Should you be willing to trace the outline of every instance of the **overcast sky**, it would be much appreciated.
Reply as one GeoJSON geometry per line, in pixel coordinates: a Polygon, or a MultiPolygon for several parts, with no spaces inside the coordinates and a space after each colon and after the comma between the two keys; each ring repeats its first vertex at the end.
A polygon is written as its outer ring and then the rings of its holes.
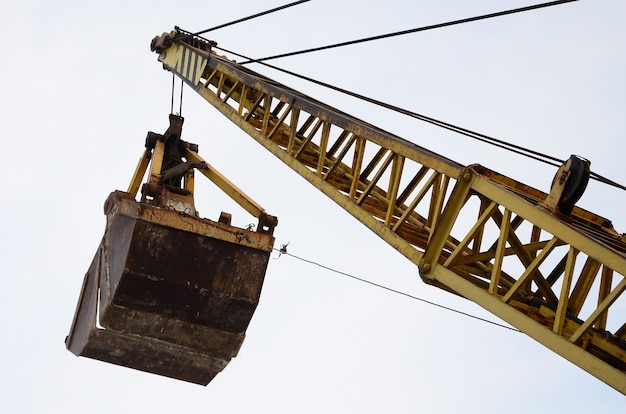
{"type": "MultiPolygon", "coordinates": [[[[176,26],[195,32],[287,3],[279,1],[177,1],[124,2],[3,0],[0,5],[3,40],[0,84],[3,143],[0,159],[5,184],[0,196],[0,253],[5,265],[0,292],[1,362],[0,411],[7,413],[186,413],[398,413],[595,412],[624,411],[624,396],[524,335],[369,286],[287,256],[271,259],[262,298],[239,355],[207,388],[71,355],[64,347],[83,278],[104,231],[103,202],[113,189],[126,189],[142,150],[146,131],[165,132],[170,105],[171,79],[148,49],[151,38],[176,26]]],[[[552,8],[275,61],[277,66],[564,159],[575,153],[591,160],[592,171],[625,183],[623,138],[626,130],[626,3],[622,0],[584,0],[552,8]]],[[[422,283],[415,266],[273,157],[188,89],[183,101],[184,139],[200,144],[200,154],[279,219],[276,246],[288,243],[290,253],[461,311],[497,320],[474,304],[422,283]]],[[[360,1],[312,0],[304,5],[206,34],[221,46],[255,58],[459,19],[533,4],[515,0],[412,0],[360,1]]],[[[380,127],[464,164],[479,163],[546,192],[556,169],[514,156],[260,67],[254,69],[380,127]]],[[[579,205],[612,220],[619,231],[625,232],[624,192],[592,182],[579,205]]],[[[234,224],[242,226],[253,220],[208,184],[198,180],[198,208],[203,216],[216,219],[221,211],[232,211],[234,224]]]]}

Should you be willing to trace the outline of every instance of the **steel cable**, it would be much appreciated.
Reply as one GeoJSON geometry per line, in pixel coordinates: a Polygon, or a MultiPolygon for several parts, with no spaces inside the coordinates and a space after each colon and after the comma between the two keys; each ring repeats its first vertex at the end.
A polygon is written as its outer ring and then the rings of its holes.
{"type": "Polygon", "coordinates": [[[195,36],[196,36],[215,30],[239,23],[269,14],[278,11],[310,1],[311,0],[300,0],[281,6],[262,12],[261,12],[242,18],[207,29],[193,34],[195,36]]]}
{"type": "MultiPolygon", "coordinates": [[[[449,123],[403,108],[362,95],[291,71],[263,62],[256,62],[253,58],[216,46],[215,48],[229,54],[263,65],[267,67],[292,76],[367,102],[443,128],[488,144],[545,164],[559,168],[566,161],[528,148],[520,146],[474,131],[449,123]]],[[[622,185],[595,172],[591,172],[590,178],[597,181],[620,189],[626,191],[626,186],[622,185]]]]}
{"type": "MultiPolygon", "coordinates": [[[[349,91],[266,63],[263,61],[274,59],[360,43],[455,25],[539,9],[573,2],[579,0],[560,0],[528,6],[427,26],[344,42],[256,59],[252,58],[215,46],[215,48],[247,60],[239,64],[258,63],[273,69],[376,105],[423,121],[460,134],[494,146],[558,168],[565,161],[561,159],[504,141],[430,117],[349,91]]],[[[311,0],[301,0],[278,7],[192,34],[195,36],[238,23],[291,7],[311,0]]],[[[595,172],[591,172],[590,178],[626,191],[626,187],[595,172]]]]}
{"type": "Polygon", "coordinates": [[[282,245],[281,249],[273,248],[272,249],[279,252],[282,255],[286,255],[306,263],[308,263],[337,274],[348,277],[357,281],[397,294],[404,296],[417,301],[468,317],[503,328],[517,332],[521,332],[519,329],[512,327],[474,315],[443,305],[391,288],[353,275],[330,267],[308,259],[303,258],[287,252],[286,245],[282,245]]]}
{"type": "Polygon", "coordinates": [[[244,65],[250,63],[254,63],[308,53],[346,46],[398,36],[440,28],[467,23],[524,12],[532,10],[554,6],[572,2],[579,0],[559,0],[546,3],[539,4],[508,10],[457,20],[406,30],[380,35],[323,46],[306,49],[298,51],[280,54],[257,59],[250,59],[240,64],[244,65]]]}

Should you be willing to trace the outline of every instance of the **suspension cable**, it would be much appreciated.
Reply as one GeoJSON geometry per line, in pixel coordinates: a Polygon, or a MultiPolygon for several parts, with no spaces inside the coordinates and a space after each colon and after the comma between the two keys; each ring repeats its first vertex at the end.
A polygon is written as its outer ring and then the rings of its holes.
{"type": "MultiPolygon", "coordinates": [[[[559,167],[564,161],[554,157],[500,140],[488,136],[483,134],[442,121],[393,105],[341,88],[332,85],[273,65],[263,62],[257,62],[263,65],[270,68],[327,88],[370,103],[423,121],[458,133],[506,150],[517,153],[544,163],[554,166],[559,167]]],[[[215,48],[242,58],[254,61],[254,59],[220,47],[215,48]]]]}
{"type": "Polygon", "coordinates": [[[175,82],[175,75],[172,71],[172,76],[171,95],[170,115],[174,113],[174,100],[175,82]]]}
{"type": "Polygon", "coordinates": [[[398,36],[424,31],[472,22],[492,18],[544,8],[572,2],[579,0],[559,0],[546,3],[539,4],[503,11],[457,20],[432,25],[375,36],[323,46],[311,48],[293,52],[274,55],[258,59],[250,59],[239,64],[244,65],[250,63],[258,63],[264,61],[281,58],[340,47],[398,36]]]}
{"type": "MultiPolygon", "coordinates": [[[[345,42],[288,53],[281,54],[258,59],[254,59],[228,50],[220,47],[213,46],[219,50],[232,54],[247,60],[239,64],[254,63],[259,63],[273,69],[356,98],[394,111],[452,131],[541,162],[557,167],[565,162],[561,159],[510,143],[433,118],[349,91],[266,63],[264,61],[290,56],[360,43],[428,30],[477,21],[497,17],[539,9],[577,1],[579,0],[558,0],[478,16],[386,34],[345,42]]],[[[198,32],[191,36],[196,36],[217,29],[300,4],[310,0],[301,0],[286,5],[240,19],[198,32]]],[[[592,178],[612,185],[621,186],[608,179],[592,172],[592,178]]],[[[621,188],[626,190],[626,186],[621,188]]]]}
{"type": "MultiPolygon", "coordinates": [[[[579,0],[559,0],[478,16],[407,30],[345,42],[257,59],[251,58],[214,45],[215,48],[247,60],[239,64],[258,63],[270,68],[373,104],[440,127],[517,154],[556,167],[562,165],[565,161],[558,158],[510,143],[442,121],[353,92],[265,63],[264,61],[284,57],[344,46],[427,30],[455,25],[538,9],[573,2],[579,0]]],[[[192,34],[183,35],[182,37],[195,36],[214,30],[255,18],[306,2],[311,0],[301,0],[278,7],[192,34]]],[[[626,187],[612,180],[592,171],[589,178],[626,191],[626,187]]],[[[181,91],[181,112],[182,110],[182,89],[181,91]]]]}
{"type": "Polygon", "coordinates": [[[182,78],[181,80],[180,94],[179,109],[179,113],[178,115],[182,117],[182,112],[183,94],[184,84],[182,78]]]}
{"type": "MultiPolygon", "coordinates": [[[[191,35],[184,35],[180,37],[197,36],[215,30],[256,18],[294,6],[310,1],[311,0],[300,0],[291,3],[261,12],[242,18],[207,29],[194,33],[191,35]]],[[[181,38],[176,38],[173,40],[178,40],[181,38]]]]}
{"type": "Polygon", "coordinates": [[[484,318],[444,305],[392,288],[354,275],[340,270],[335,269],[315,261],[298,256],[287,252],[287,245],[284,245],[279,249],[272,247],[273,250],[279,252],[279,256],[284,255],[291,257],[303,262],[317,266],[321,268],[339,275],[344,276],[368,285],[393,293],[436,307],[468,317],[476,320],[494,325],[498,327],[503,328],[517,332],[521,332],[519,329],[512,327],[484,318]]]}
{"type": "MultiPolygon", "coordinates": [[[[171,97],[170,109],[170,113],[174,115],[175,88],[175,81],[176,77],[174,73],[172,73],[171,97]]],[[[181,81],[179,100],[179,110],[178,115],[182,117],[183,90],[184,88],[183,89],[184,84],[182,78],[181,81]]]]}
{"type": "MultiPolygon", "coordinates": [[[[544,8],[572,2],[579,0],[558,0],[550,2],[527,6],[443,23],[371,37],[288,53],[257,59],[250,58],[240,54],[215,46],[214,47],[225,52],[247,59],[242,65],[248,63],[259,63],[271,68],[336,91],[435,125],[475,139],[556,167],[560,166],[565,161],[560,159],[522,147],[473,131],[386,103],[292,72],[263,62],[265,61],[290,56],[344,46],[376,40],[407,34],[471,22],[544,8]]],[[[310,0],[301,0],[259,13],[195,33],[190,36],[198,36],[204,33],[297,5],[310,0]]],[[[608,183],[617,184],[605,178],[593,173],[592,178],[608,183]]]]}
{"type": "MultiPolygon", "coordinates": [[[[565,161],[547,154],[500,140],[481,133],[477,132],[449,123],[406,109],[362,95],[288,70],[263,62],[258,62],[254,59],[218,46],[214,46],[214,48],[264,66],[295,77],[364,101],[405,115],[460,134],[482,142],[555,167],[560,167],[565,161]]],[[[590,178],[597,181],[617,188],[626,191],[626,186],[622,185],[595,172],[591,172],[590,178]]]]}

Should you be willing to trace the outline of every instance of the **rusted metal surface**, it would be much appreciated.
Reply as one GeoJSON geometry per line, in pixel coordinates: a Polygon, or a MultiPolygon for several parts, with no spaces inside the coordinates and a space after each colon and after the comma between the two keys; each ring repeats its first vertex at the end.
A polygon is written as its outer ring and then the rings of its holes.
{"type": "Polygon", "coordinates": [[[105,205],[107,224],[105,234],[86,276],[67,344],[68,349],[75,354],[178,379],[205,385],[236,356],[259,300],[265,273],[274,240],[267,226],[260,226],[257,232],[198,218],[175,211],[135,201],[129,194],[117,191],[111,194],[105,205]]]}

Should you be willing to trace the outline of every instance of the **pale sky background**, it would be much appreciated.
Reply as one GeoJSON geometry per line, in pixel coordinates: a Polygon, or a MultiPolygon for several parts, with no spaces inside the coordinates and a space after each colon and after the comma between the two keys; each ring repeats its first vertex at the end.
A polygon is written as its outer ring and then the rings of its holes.
{"type": "MultiPolygon", "coordinates": [[[[103,202],[111,191],[126,188],[142,151],[146,131],[164,132],[170,107],[171,75],[163,70],[148,46],[152,37],[176,26],[195,32],[287,3],[279,1],[1,1],[2,63],[0,71],[3,191],[0,196],[0,250],[4,267],[0,297],[0,413],[375,413],[624,412],[626,397],[526,336],[372,287],[285,256],[270,262],[261,301],[238,356],[207,388],[75,356],[64,347],[83,278],[104,231],[103,202]]],[[[567,5],[275,61],[278,66],[424,114],[565,159],[572,153],[591,159],[592,170],[625,184],[623,139],[626,132],[626,2],[622,0],[583,0],[567,5]]],[[[289,242],[289,252],[325,265],[475,315],[497,320],[474,304],[424,284],[412,264],[280,162],[188,89],[183,102],[183,139],[200,144],[200,154],[279,219],[276,247],[289,242]]],[[[205,35],[224,47],[255,58],[454,20],[533,4],[522,0],[410,0],[362,1],[313,0],[309,3],[205,35]]],[[[252,68],[369,122],[462,163],[479,163],[547,192],[555,169],[417,122],[260,67],[252,68]]],[[[593,181],[578,205],[611,219],[618,230],[625,232],[624,193],[593,181]]],[[[214,219],[223,211],[233,212],[234,224],[242,226],[253,220],[223,197],[209,184],[198,179],[198,208],[203,216],[214,219]]]]}

